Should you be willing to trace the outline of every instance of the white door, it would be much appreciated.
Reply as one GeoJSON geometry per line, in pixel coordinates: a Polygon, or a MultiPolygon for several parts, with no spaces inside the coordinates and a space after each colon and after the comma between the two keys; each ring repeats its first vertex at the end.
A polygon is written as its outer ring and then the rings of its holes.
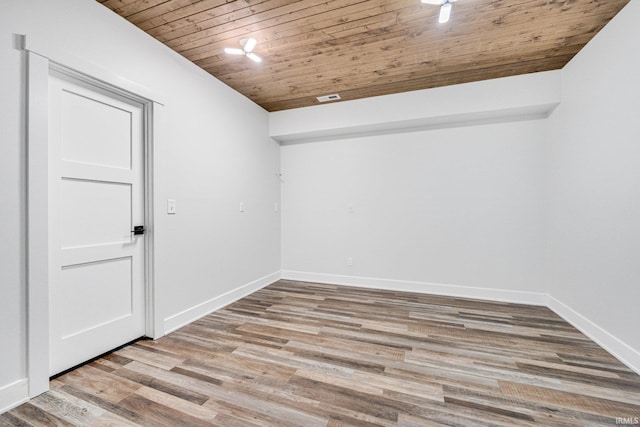
{"type": "Polygon", "coordinates": [[[144,162],[143,158],[144,122],[143,105],[127,98],[53,72],[49,81],[50,246],[50,374],[53,375],[144,335],[145,331],[144,256],[144,236],[132,234],[133,226],[144,225],[144,162]]]}

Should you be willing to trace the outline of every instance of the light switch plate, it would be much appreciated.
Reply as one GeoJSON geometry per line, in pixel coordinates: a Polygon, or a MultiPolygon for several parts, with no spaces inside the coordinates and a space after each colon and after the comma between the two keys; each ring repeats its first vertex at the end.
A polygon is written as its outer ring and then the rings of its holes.
{"type": "Polygon", "coordinates": [[[168,199],[167,202],[167,214],[171,215],[175,215],[177,211],[176,210],[176,200],[174,199],[168,199]]]}

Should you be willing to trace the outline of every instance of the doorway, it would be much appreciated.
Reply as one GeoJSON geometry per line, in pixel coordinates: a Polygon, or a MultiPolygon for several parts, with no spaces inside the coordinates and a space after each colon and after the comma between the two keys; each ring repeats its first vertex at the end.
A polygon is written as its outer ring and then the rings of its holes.
{"type": "Polygon", "coordinates": [[[34,397],[48,390],[50,376],[67,365],[81,363],[92,354],[110,350],[128,340],[106,328],[102,336],[91,340],[97,347],[87,346],[83,355],[64,363],[50,363],[51,334],[57,330],[58,339],[80,336],[86,330],[99,329],[114,319],[129,317],[135,311],[134,335],[157,338],[163,335],[162,319],[158,310],[154,285],[154,223],[153,218],[154,142],[159,134],[163,103],[158,101],[158,93],[127,78],[50,46],[44,41],[21,36],[20,45],[24,52],[25,63],[26,208],[26,278],[27,286],[26,341],[28,397],[34,397]],[[117,131],[96,123],[73,130],[67,146],[60,142],[49,144],[50,87],[55,79],[61,80],[63,86],[70,85],[62,101],[67,111],[91,116],[101,112],[117,117],[127,114],[130,119],[130,132],[143,134],[142,148],[131,148],[129,154],[132,163],[126,164],[126,149],[100,150],[100,138],[117,131]],[[124,193],[131,194],[131,216],[124,230],[114,228],[124,223],[124,215],[116,214],[114,223],[104,223],[105,228],[95,226],[100,223],[89,214],[97,212],[98,216],[111,216],[108,210],[125,199],[124,193]],[[132,276],[141,276],[143,283],[141,300],[139,286],[130,278],[128,288],[122,284],[111,292],[100,289],[104,277],[127,278],[130,271],[132,276]],[[84,194],[100,201],[91,200],[82,208],[62,211],[61,198],[75,202],[84,194]],[[76,317],[59,318],[57,326],[50,325],[50,311],[69,313],[73,316],[85,317],[85,327],[76,327],[76,317]],[[123,174],[135,175],[132,164],[142,162],[142,185],[137,187],[123,178],[123,174]],[[102,301],[93,310],[80,299],[82,291],[102,301]],[[120,249],[139,253],[107,254],[107,247],[120,245],[120,249]],[[133,200],[143,200],[142,219],[134,212],[133,200]],[[85,288],[79,285],[91,270],[96,279],[85,288]],[[133,234],[128,226],[145,225],[145,235],[133,234]],[[56,282],[64,273],[68,288],[55,290],[56,282]],[[82,135],[88,133],[100,136],[96,141],[83,143],[82,135]],[[67,307],[51,306],[50,299],[67,301],[67,307]],[[90,258],[91,250],[102,253],[103,258],[90,258]],[[142,126],[133,125],[141,110],[142,126]],[[61,238],[62,226],[72,233],[61,238]],[[64,292],[71,293],[75,299],[65,300],[64,292]],[[142,301],[142,329],[140,329],[140,301],[142,301]],[[142,262],[136,262],[139,257],[140,250],[143,255],[142,262]],[[132,160],[141,153],[142,160],[132,160]]]}

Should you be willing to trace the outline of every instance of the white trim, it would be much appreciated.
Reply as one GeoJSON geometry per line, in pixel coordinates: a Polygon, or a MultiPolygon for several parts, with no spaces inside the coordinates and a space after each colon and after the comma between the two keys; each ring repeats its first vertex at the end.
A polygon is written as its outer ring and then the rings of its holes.
{"type": "Polygon", "coordinates": [[[187,309],[181,312],[166,318],[164,321],[164,333],[168,334],[198,319],[222,308],[254,292],[280,280],[281,276],[280,270],[273,273],[241,286],[216,297],[187,309]]]}
{"type": "MultiPolygon", "coordinates": [[[[81,81],[134,100],[144,105],[146,119],[159,112],[161,103],[152,101],[156,97],[142,87],[128,80],[58,51],[33,50],[30,42],[27,49],[26,38],[22,38],[27,60],[27,192],[27,371],[28,395],[33,398],[49,389],[49,283],[51,279],[49,244],[49,212],[53,201],[49,200],[48,89],[50,70],[54,69],[81,81]]],[[[146,333],[155,338],[162,335],[162,324],[155,307],[156,296],[153,290],[153,238],[149,232],[145,239],[145,253],[146,271],[149,275],[145,277],[145,302],[147,314],[146,333]]],[[[147,125],[145,136],[145,167],[153,174],[153,137],[158,135],[158,117],[147,125]]],[[[153,188],[151,179],[145,185],[145,214],[153,211],[153,188]]],[[[144,220],[151,221],[146,224],[153,231],[153,215],[147,215],[144,220]]],[[[145,169],[145,180],[150,177],[145,169]]]]}
{"type": "Polygon", "coordinates": [[[9,384],[0,388],[0,414],[9,410],[29,400],[29,381],[25,378],[9,384]]]}
{"type": "Polygon", "coordinates": [[[407,292],[414,292],[428,294],[489,300],[494,301],[546,306],[547,295],[543,293],[486,288],[444,284],[362,277],[282,270],[282,279],[361,287],[407,292]]]}
{"type": "Polygon", "coordinates": [[[604,349],[628,367],[640,375],[640,353],[581,314],[552,296],[548,294],[547,303],[548,308],[553,311],[604,349]]]}
{"type": "Polygon", "coordinates": [[[27,52],[27,153],[27,311],[27,360],[28,396],[35,397],[49,389],[49,260],[49,203],[48,196],[49,168],[48,159],[49,155],[48,140],[48,93],[49,63],[47,59],[35,54],[27,52]]]}
{"type": "Polygon", "coordinates": [[[68,69],[74,70],[87,76],[91,76],[93,79],[110,86],[116,87],[159,104],[164,105],[159,99],[163,96],[158,94],[156,90],[152,90],[134,81],[130,80],[107,69],[77,57],[64,50],[49,45],[46,39],[35,38],[30,36],[23,38],[22,46],[24,50],[46,58],[53,63],[60,65],[68,69]]]}
{"type": "Polygon", "coordinates": [[[155,208],[154,204],[155,196],[155,152],[154,148],[158,141],[158,137],[161,133],[159,129],[162,122],[163,105],[155,102],[147,102],[145,108],[144,175],[145,216],[144,224],[147,231],[145,235],[145,329],[146,335],[154,340],[163,336],[162,321],[158,308],[157,293],[154,285],[155,281],[155,221],[154,216],[155,208]]]}

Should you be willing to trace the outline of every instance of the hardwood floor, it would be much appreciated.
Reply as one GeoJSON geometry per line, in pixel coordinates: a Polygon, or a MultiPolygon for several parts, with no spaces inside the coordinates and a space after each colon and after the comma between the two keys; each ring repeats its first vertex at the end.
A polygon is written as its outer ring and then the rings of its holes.
{"type": "Polygon", "coordinates": [[[156,341],[142,340],[52,380],[50,391],[0,416],[1,426],[108,426],[131,425],[156,426],[426,426],[445,425],[468,426],[579,426],[633,424],[640,416],[640,377],[548,309],[542,307],[287,281],[282,280],[156,341]]]}

